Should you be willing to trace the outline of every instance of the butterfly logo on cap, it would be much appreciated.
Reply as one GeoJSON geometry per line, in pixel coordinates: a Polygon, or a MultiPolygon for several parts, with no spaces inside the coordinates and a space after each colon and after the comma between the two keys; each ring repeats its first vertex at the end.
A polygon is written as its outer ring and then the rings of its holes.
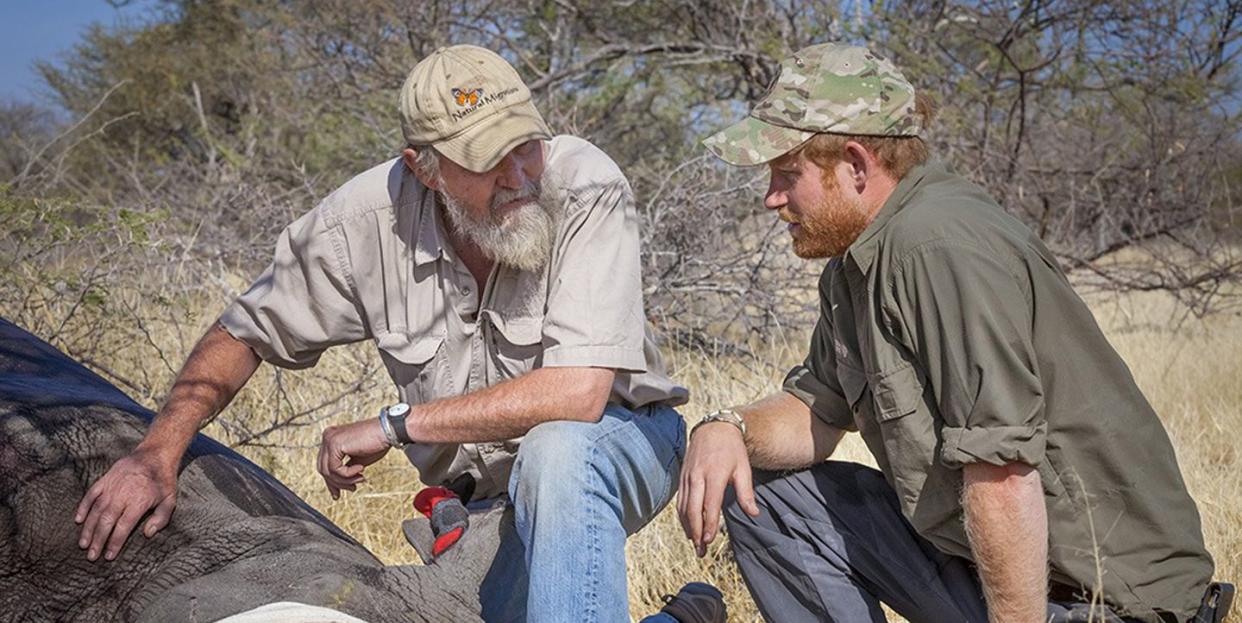
{"type": "Polygon", "coordinates": [[[452,93],[458,106],[472,106],[476,105],[483,94],[483,89],[479,88],[469,89],[453,88],[452,93]]]}

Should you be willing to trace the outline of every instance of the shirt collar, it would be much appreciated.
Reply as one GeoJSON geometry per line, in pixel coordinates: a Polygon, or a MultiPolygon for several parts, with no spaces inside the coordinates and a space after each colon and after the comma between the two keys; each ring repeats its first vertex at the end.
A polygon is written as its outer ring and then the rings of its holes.
{"type": "Polygon", "coordinates": [[[865,273],[871,265],[880,238],[879,234],[893,217],[902,210],[929,175],[943,173],[943,166],[935,162],[929,162],[912,168],[899,182],[872,221],[845,252],[846,259],[851,259],[861,272],[865,273]]]}

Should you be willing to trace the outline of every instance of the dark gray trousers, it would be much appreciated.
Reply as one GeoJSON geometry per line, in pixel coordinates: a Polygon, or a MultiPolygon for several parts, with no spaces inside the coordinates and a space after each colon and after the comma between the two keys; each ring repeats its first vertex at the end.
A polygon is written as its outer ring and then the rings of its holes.
{"type": "MultiPolygon", "coordinates": [[[[755,470],[755,492],[761,515],[753,518],[740,511],[730,490],[724,515],[733,552],[748,587],[765,620],[780,622],[823,621],[884,623],[881,601],[912,623],[987,623],[987,611],[977,574],[969,561],[942,553],[917,534],[901,514],[897,497],[879,471],[856,463],[829,461],[803,471],[779,474],[755,470]]],[[[1049,620],[1055,623],[1088,622],[1088,604],[1054,602],[1049,605],[1049,620]]],[[[1094,621],[1116,622],[1125,620],[1097,604],[1094,621]]]]}

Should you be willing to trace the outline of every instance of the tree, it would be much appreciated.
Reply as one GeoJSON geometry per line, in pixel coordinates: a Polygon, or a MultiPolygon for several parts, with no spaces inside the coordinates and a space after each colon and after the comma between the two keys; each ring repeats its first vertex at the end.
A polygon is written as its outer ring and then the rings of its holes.
{"type": "Polygon", "coordinates": [[[815,267],[796,261],[758,202],[766,172],[732,170],[703,157],[699,139],[740,117],[769,88],[783,56],[804,45],[830,40],[867,43],[892,58],[918,87],[939,97],[943,113],[929,136],[937,152],[1031,226],[1088,285],[1113,289],[1162,289],[1176,294],[1194,313],[1233,308],[1241,263],[1234,248],[1232,184],[1238,172],[1237,64],[1240,2],[1197,1],[1100,3],[1083,0],[941,2],[651,0],[637,4],[599,0],[441,1],[347,0],[165,0],[149,24],[119,29],[93,29],[63,67],[44,66],[43,73],[63,106],[88,121],[64,141],[57,166],[46,153],[32,170],[57,173],[18,179],[17,191],[36,195],[59,187],[91,201],[173,213],[172,228],[196,230],[198,250],[259,265],[276,230],[345,178],[400,149],[395,91],[417,59],[448,43],[476,43],[500,51],[524,74],[552,127],[592,139],[629,173],[646,221],[645,266],[649,312],[665,329],[687,342],[765,334],[778,322],[799,322],[813,312],[805,294],[815,267]]]}

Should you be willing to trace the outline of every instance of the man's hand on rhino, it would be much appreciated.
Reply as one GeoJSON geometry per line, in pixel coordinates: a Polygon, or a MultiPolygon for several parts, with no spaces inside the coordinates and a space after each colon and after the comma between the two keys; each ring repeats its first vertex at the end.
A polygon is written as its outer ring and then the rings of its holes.
{"type": "Polygon", "coordinates": [[[368,419],[341,426],[330,427],[324,430],[318,460],[318,470],[323,477],[333,499],[339,499],[341,490],[354,491],[359,483],[365,482],[365,478],[362,474],[365,467],[380,460],[391,447],[385,436],[377,419],[368,419]]]}
{"type": "Polygon", "coordinates": [[[176,503],[176,463],[169,465],[152,452],[139,448],[133,453],[119,460],[86,492],[75,513],[75,522],[82,525],[78,546],[87,550],[87,558],[94,562],[102,552],[106,560],[113,560],[119,554],[133,529],[148,511],[154,510],[143,526],[143,534],[149,539],[168,523],[176,503]]]}

